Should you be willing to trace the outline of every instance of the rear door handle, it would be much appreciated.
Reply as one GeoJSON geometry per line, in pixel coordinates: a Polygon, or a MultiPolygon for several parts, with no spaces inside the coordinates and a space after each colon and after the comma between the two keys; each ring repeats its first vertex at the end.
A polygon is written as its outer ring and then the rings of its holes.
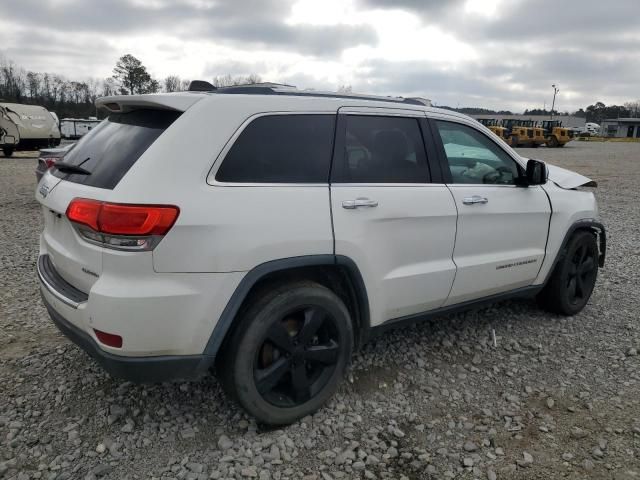
{"type": "Polygon", "coordinates": [[[343,208],[348,209],[355,209],[361,207],[365,207],[372,208],[378,206],[378,202],[367,198],[358,198],[354,200],[346,200],[342,202],[343,208]]]}
{"type": "Polygon", "coordinates": [[[482,204],[486,204],[488,203],[488,199],[486,197],[482,197],[478,195],[474,195],[470,197],[464,197],[463,202],[463,204],[467,205],[482,204]]]}

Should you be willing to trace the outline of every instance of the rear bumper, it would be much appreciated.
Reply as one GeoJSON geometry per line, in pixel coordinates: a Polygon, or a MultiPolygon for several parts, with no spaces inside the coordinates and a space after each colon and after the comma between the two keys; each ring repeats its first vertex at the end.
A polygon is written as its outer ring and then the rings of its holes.
{"type": "Polygon", "coordinates": [[[139,383],[153,383],[172,380],[197,378],[207,373],[215,358],[215,353],[204,351],[215,324],[206,316],[211,312],[218,317],[215,307],[227,300],[212,294],[221,290],[215,287],[235,288],[235,284],[226,275],[153,275],[144,283],[135,275],[118,277],[112,280],[104,272],[88,293],[80,291],[60,276],[47,253],[38,258],[37,267],[41,296],[50,316],[60,331],[89,354],[111,375],[139,383]],[[116,333],[124,339],[123,347],[117,348],[102,344],[95,335],[96,330],[116,333]],[[126,294],[135,290],[135,297],[126,294]],[[165,282],[166,277],[170,277],[170,283],[165,282]]]}
{"type": "Polygon", "coordinates": [[[61,332],[90,355],[112,376],[139,383],[152,383],[182,379],[186,380],[195,379],[205,374],[213,362],[214,358],[206,355],[165,356],[145,357],[129,357],[116,355],[106,352],[99,347],[93,338],[67,320],[53,308],[44,295],[42,295],[43,302],[47,309],[52,320],[61,332]]]}

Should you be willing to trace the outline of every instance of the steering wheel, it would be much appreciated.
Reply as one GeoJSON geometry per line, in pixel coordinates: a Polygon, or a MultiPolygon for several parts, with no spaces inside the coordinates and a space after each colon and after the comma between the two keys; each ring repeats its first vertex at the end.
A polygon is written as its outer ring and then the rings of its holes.
{"type": "Polygon", "coordinates": [[[508,167],[502,166],[497,166],[495,171],[487,173],[483,177],[483,183],[488,184],[505,184],[510,183],[503,180],[505,174],[511,174],[512,176],[512,171],[508,167]]]}

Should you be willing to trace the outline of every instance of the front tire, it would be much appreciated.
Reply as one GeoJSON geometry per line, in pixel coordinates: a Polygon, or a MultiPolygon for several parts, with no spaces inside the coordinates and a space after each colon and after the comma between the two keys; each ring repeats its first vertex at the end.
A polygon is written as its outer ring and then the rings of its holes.
{"type": "Polygon", "coordinates": [[[5,147],[2,149],[5,157],[11,157],[13,154],[14,149],[9,147],[5,147]]]}
{"type": "Polygon", "coordinates": [[[598,271],[598,258],[599,254],[596,237],[592,232],[582,230],[575,233],[571,238],[562,257],[556,266],[549,281],[537,298],[542,307],[553,312],[568,316],[577,314],[586,306],[595,285],[598,271]]]}
{"type": "Polygon", "coordinates": [[[219,377],[225,391],[234,398],[252,415],[260,422],[272,425],[285,425],[316,411],[333,395],[350,360],[353,343],[353,331],[349,313],[343,302],[335,293],[321,285],[311,282],[288,283],[266,291],[252,299],[223,348],[217,364],[219,377]]]}

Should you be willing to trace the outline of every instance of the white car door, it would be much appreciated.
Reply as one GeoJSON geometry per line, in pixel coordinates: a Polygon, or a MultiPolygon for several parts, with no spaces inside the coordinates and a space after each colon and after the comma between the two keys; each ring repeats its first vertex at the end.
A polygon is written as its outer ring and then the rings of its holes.
{"type": "Polygon", "coordinates": [[[360,269],[368,294],[371,325],[441,307],[448,296],[455,274],[455,266],[452,259],[456,225],[456,208],[450,193],[444,184],[430,183],[429,159],[436,161],[436,151],[430,143],[430,154],[425,151],[422,130],[428,127],[423,111],[363,108],[340,109],[331,179],[331,198],[335,243],[335,254],[351,258],[360,269]]]}
{"type": "Polygon", "coordinates": [[[544,259],[551,209],[548,197],[540,186],[520,187],[516,179],[524,174],[524,168],[500,145],[473,123],[463,124],[456,119],[446,120],[432,120],[435,140],[440,149],[443,173],[458,210],[457,232],[453,259],[458,269],[453,286],[445,305],[452,305],[528,286],[535,280],[544,259]]]}

